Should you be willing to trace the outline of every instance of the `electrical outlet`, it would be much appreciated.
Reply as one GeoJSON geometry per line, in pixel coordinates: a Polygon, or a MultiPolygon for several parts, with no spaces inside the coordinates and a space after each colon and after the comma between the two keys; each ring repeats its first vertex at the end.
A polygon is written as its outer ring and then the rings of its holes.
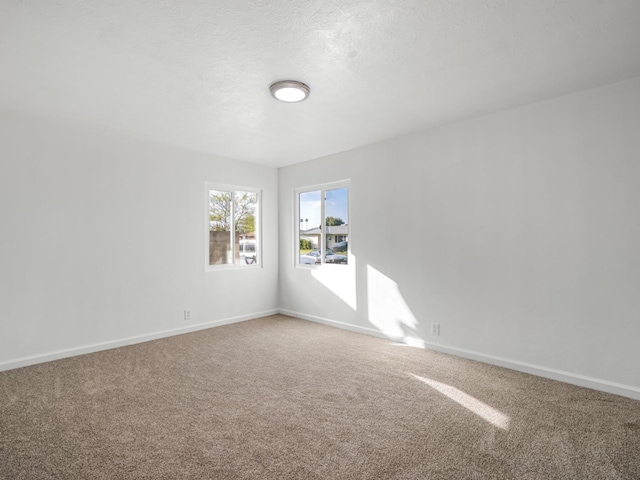
{"type": "Polygon", "coordinates": [[[184,309],[184,320],[187,321],[191,320],[191,311],[190,309],[186,309],[185,311],[184,309]]]}
{"type": "Polygon", "coordinates": [[[431,334],[435,336],[439,336],[440,334],[440,324],[438,323],[431,323],[431,334]]]}

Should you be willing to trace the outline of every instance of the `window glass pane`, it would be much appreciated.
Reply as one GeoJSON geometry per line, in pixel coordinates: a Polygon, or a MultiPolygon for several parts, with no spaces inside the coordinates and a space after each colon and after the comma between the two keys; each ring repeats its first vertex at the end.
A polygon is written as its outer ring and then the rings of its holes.
{"type": "Polygon", "coordinates": [[[234,218],[236,251],[234,263],[247,264],[254,264],[258,261],[256,224],[258,197],[257,193],[237,191],[235,194],[235,207],[234,218]]]}
{"type": "Polygon", "coordinates": [[[209,265],[216,265],[232,263],[231,233],[231,201],[232,197],[231,192],[212,190],[209,191],[209,265]]]}
{"type": "Polygon", "coordinates": [[[211,183],[206,183],[206,197],[208,204],[206,227],[206,238],[208,249],[206,253],[207,271],[214,270],[216,266],[233,265],[240,266],[257,265],[261,262],[260,235],[260,192],[241,189],[237,190],[233,187],[227,187],[211,183]]]}
{"type": "Polygon", "coordinates": [[[315,264],[320,262],[321,212],[321,191],[304,192],[299,194],[299,249],[298,253],[300,264],[315,264]]]}
{"type": "Polygon", "coordinates": [[[347,264],[348,228],[348,188],[344,188],[325,190],[325,244],[326,248],[325,263],[347,264]]]}

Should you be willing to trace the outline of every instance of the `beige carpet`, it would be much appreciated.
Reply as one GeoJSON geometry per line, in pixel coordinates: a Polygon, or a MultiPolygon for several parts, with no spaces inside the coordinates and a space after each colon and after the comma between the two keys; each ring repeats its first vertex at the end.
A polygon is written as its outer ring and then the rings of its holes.
{"type": "Polygon", "coordinates": [[[0,478],[5,479],[516,479],[640,479],[640,402],[437,353],[398,345],[387,341],[281,316],[274,316],[156,341],[0,373],[0,478]]]}

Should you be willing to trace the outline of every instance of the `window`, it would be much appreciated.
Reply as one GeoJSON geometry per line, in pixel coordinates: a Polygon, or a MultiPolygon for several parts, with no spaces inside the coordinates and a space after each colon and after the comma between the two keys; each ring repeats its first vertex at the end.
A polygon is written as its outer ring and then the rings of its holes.
{"type": "Polygon", "coordinates": [[[260,265],[260,191],[248,188],[211,184],[207,183],[206,188],[206,235],[205,242],[207,246],[206,264],[207,270],[234,266],[260,265]]]}
{"type": "Polygon", "coordinates": [[[296,217],[296,265],[316,265],[329,264],[346,265],[348,261],[349,213],[348,195],[349,181],[345,181],[314,187],[295,190],[296,217]]]}

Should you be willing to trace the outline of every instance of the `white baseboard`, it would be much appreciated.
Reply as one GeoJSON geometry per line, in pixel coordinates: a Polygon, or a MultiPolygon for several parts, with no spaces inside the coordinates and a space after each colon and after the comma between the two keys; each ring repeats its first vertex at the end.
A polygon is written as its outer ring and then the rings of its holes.
{"type": "Polygon", "coordinates": [[[378,330],[354,325],[325,318],[284,309],[279,309],[280,314],[311,321],[316,323],[320,323],[359,333],[361,333],[389,340],[400,341],[400,338],[396,338],[384,334],[378,330]]]}
{"type": "MultiPolygon", "coordinates": [[[[285,315],[331,326],[392,341],[403,342],[403,338],[385,334],[376,329],[359,326],[302,313],[284,309],[275,309],[266,311],[203,323],[105,342],[98,343],[0,362],[0,371],[8,370],[55,360],[149,341],[215,327],[249,320],[279,313],[285,315]]],[[[473,351],[424,342],[424,348],[478,361],[580,386],[640,400],[640,388],[536,365],[481,353],[473,351]]]]}
{"type": "Polygon", "coordinates": [[[3,362],[0,362],[0,371],[9,370],[22,367],[99,351],[135,344],[210,328],[249,320],[279,313],[280,312],[276,309],[266,311],[208,322],[136,336],[110,341],[92,344],[84,346],[61,350],[43,354],[20,358],[3,362]]]}
{"type": "MultiPolygon", "coordinates": [[[[640,400],[640,388],[554,369],[468,350],[445,346],[424,341],[424,349],[436,351],[514,370],[583,387],[640,400]]],[[[284,309],[280,309],[278,313],[355,332],[403,343],[405,339],[392,335],[386,335],[378,330],[349,324],[316,316],[284,309]]]]}

